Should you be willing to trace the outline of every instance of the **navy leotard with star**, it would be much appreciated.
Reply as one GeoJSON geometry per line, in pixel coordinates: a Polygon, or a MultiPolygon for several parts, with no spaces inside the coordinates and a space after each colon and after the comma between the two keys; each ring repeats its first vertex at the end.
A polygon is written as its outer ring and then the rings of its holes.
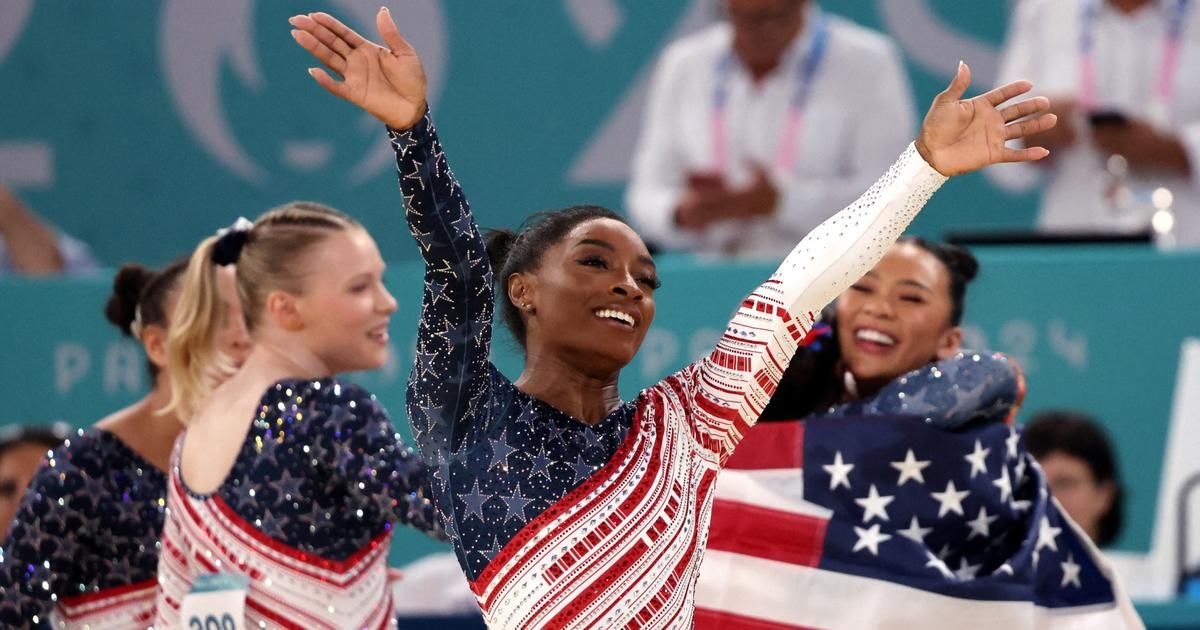
{"type": "Polygon", "coordinates": [[[759,417],[798,341],[809,333],[819,310],[861,274],[870,269],[945,178],[926,165],[911,145],[894,167],[857,202],[831,218],[802,241],[775,274],[746,298],[712,353],[616,407],[592,427],[518,390],[489,360],[495,279],[482,240],[462,191],[451,172],[428,115],[409,130],[391,130],[408,224],[427,266],[416,356],[407,393],[409,417],[417,444],[434,471],[433,498],[487,622],[493,627],[690,627],[695,583],[707,535],[714,480],[744,433],[759,417]]]}
{"type": "Polygon", "coordinates": [[[183,435],[173,456],[169,495],[170,511],[164,528],[156,627],[177,627],[182,600],[197,575],[231,570],[251,577],[246,610],[247,624],[315,626],[334,622],[359,623],[368,618],[371,626],[390,618],[391,601],[386,579],[386,553],[393,524],[406,524],[437,537],[442,532],[426,494],[427,467],[397,434],[386,412],[371,393],[352,383],[333,378],[314,380],[285,379],[276,383],[264,393],[234,463],[224,482],[211,495],[188,491],[178,465],[183,435]]]}
{"type": "Polygon", "coordinates": [[[514,537],[532,516],[540,514],[610,460],[627,433],[634,414],[634,405],[627,401],[598,424],[590,427],[563,412],[518,390],[489,360],[494,295],[493,276],[485,246],[460,188],[450,173],[428,117],[410,132],[391,131],[412,232],[427,263],[424,299],[416,357],[407,392],[412,430],[423,455],[435,468],[433,485],[446,491],[448,475],[453,474],[456,499],[471,518],[457,519],[448,514],[447,502],[440,503],[441,514],[468,577],[475,580],[503,544],[514,537]],[[454,423],[451,419],[465,416],[487,418],[483,423],[454,423]],[[451,454],[470,448],[471,456],[454,458],[457,464],[451,468],[451,454]]]}
{"type": "MultiPolygon", "coordinates": [[[[166,492],[166,475],[107,430],[93,428],[80,431],[51,453],[38,470],[22,500],[4,548],[0,571],[0,624],[4,627],[49,626],[51,612],[56,610],[61,622],[69,620],[75,612],[106,593],[144,588],[149,589],[141,610],[130,613],[132,618],[151,610],[166,492]]],[[[143,618],[142,628],[151,620],[143,618]]]]}

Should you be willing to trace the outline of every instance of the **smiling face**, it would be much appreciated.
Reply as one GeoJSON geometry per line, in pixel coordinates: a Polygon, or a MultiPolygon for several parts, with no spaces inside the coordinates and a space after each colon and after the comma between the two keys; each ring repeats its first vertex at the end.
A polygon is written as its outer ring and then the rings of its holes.
{"type": "Polygon", "coordinates": [[[863,394],[876,390],[900,375],[936,360],[950,357],[959,350],[962,337],[961,328],[951,324],[950,272],[933,254],[911,243],[901,243],[893,246],[875,267],[837,299],[837,337],[847,369],[853,374],[863,394]]]}
{"type": "Polygon", "coordinates": [[[387,359],[389,321],[398,304],[383,283],[384,263],[374,241],[363,228],[353,227],[334,232],[313,249],[305,263],[307,273],[302,294],[287,296],[293,301],[302,343],[321,359],[332,373],[372,369],[382,366],[387,359]]]}
{"type": "Polygon", "coordinates": [[[618,220],[599,218],[580,223],[545,251],[536,270],[513,274],[508,280],[509,296],[518,307],[523,309],[527,328],[526,349],[529,355],[549,355],[573,365],[582,372],[604,378],[630,363],[640,347],[655,314],[654,292],[658,285],[655,265],[642,239],[628,226],[618,220]]]}

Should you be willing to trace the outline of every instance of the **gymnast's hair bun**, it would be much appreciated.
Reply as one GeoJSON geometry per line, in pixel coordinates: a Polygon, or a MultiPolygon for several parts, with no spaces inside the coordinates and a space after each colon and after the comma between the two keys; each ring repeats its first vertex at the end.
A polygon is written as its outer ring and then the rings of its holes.
{"type": "Polygon", "coordinates": [[[501,273],[505,266],[518,236],[515,231],[504,229],[487,230],[485,235],[486,249],[492,268],[498,281],[501,277],[501,273]]]}
{"type": "Polygon", "coordinates": [[[154,272],[138,264],[126,264],[119,269],[114,277],[112,293],[108,299],[104,311],[107,319],[127,336],[133,337],[132,326],[137,314],[138,302],[146,286],[154,276],[154,272]]]}

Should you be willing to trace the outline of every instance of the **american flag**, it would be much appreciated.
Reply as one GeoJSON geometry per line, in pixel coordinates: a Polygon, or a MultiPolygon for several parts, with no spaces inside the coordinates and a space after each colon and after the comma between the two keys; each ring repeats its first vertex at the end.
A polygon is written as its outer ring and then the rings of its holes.
{"type": "Polygon", "coordinates": [[[798,421],[760,424],[752,429],[718,479],[709,542],[697,590],[696,628],[736,629],[813,628],[1139,628],[1144,627],[1096,548],[1048,495],[1042,471],[1023,448],[1019,432],[1004,422],[973,423],[959,430],[941,428],[914,416],[850,416],[841,414],[798,421]]]}

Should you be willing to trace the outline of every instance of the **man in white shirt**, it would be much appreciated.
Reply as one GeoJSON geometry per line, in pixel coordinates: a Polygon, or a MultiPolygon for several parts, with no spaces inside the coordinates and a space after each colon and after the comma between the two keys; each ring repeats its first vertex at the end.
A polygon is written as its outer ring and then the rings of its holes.
{"type": "Polygon", "coordinates": [[[883,172],[913,137],[914,106],[899,53],[885,36],[826,13],[807,0],[723,0],[726,20],[669,45],[658,62],[625,204],[643,236],[660,247],[698,252],[773,257],[785,256],[808,231],[852,201],[883,172]]]}
{"type": "Polygon", "coordinates": [[[1046,176],[1038,224],[1041,230],[1067,232],[1137,232],[1150,230],[1155,213],[1169,205],[1170,213],[1160,212],[1156,228],[1173,228],[1166,242],[1194,246],[1200,244],[1200,12],[1194,0],[1022,0],[1013,16],[998,83],[1018,77],[1032,81],[1038,93],[1049,96],[1060,120],[1056,128],[1028,140],[1051,150],[1050,157],[1037,165],[1003,165],[986,173],[994,182],[1016,191],[1027,190],[1046,176]]]}

